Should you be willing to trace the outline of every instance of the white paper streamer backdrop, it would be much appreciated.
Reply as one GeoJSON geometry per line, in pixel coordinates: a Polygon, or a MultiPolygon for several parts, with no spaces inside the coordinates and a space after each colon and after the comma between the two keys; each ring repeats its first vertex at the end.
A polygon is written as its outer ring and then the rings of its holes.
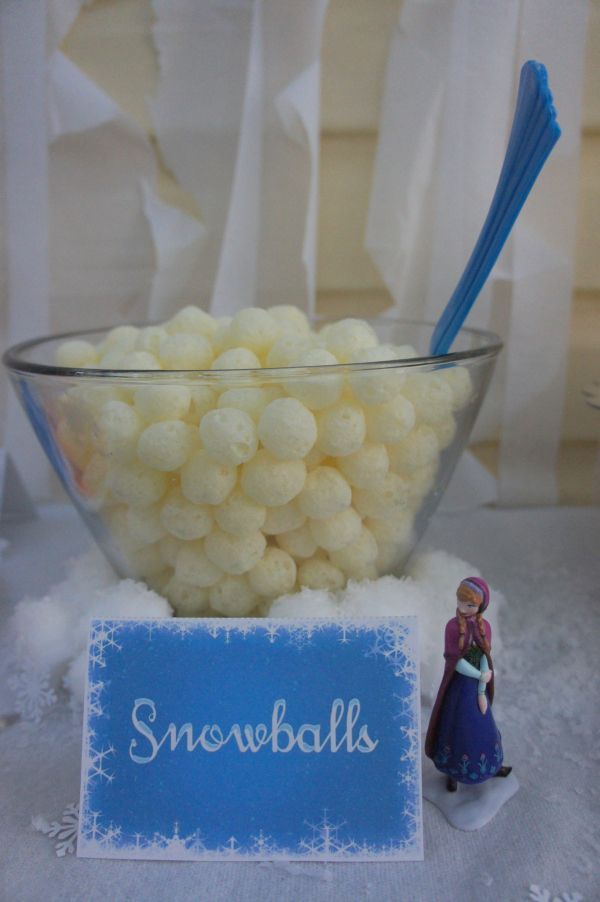
{"type": "Polygon", "coordinates": [[[198,259],[193,298],[211,306],[215,314],[228,313],[252,304],[293,303],[309,311],[314,308],[316,253],[320,55],[322,29],[327,0],[238,0],[199,4],[193,0],[154,0],[156,19],[153,31],[161,71],[157,95],[151,107],[158,141],[166,163],[199,205],[207,236],[198,259]]]}
{"type": "MultiPolygon", "coordinates": [[[[200,302],[220,315],[250,304],[294,303],[312,312],[315,294],[321,36],[328,0],[152,0],[157,71],[156,91],[148,100],[155,134],[148,136],[108,93],[57,49],[84,3],[79,0],[6,0],[0,7],[4,141],[0,144],[9,290],[4,315],[7,343],[44,331],[168,316],[183,302],[200,302]],[[179,188],[191,196],[200,217],[166,203],[157,184],[157,149],[179,188]]],[[[586,0],[509,0],[499,5],[464,0],[406,0],[391,44],[367,233],[367,245],[401,312],[408,316],[436,319],[469,255],[492,196],[506,142],[520,63],[532,56],[547,64],[564,134],[528,202],[506,250],[468,322],[498,331],[508,342],[489,399],[476,427],[475,438],[502,436],[501,499],[508,504],[554,500],[554,458],[559,438],[567,339],[586,0]]],[[[46,472],[28,425],[14,406],[8,432],[25,481],[39,498],[47,494],[46,472]]]]}
{"type": "Polygon", "coordinates": [[[520,66],[532,57],[546,63],[563,134],[518,221],[509,242],[467,323],[499,332],[507,343],[493,387],[474,431],[475,439],[496,438],[501,426],[500,503],[553,503],[556,499],[555,459],[559,443],[565,378],[575,222],[583,54],[587,6],[585,0],[507,0],[500,4],[484,4],[471,0],[406,0],[392,41],[386,79],[380,135],[367,228],[366,244],[401,313],[436,321],[467,262],[491,201],[507,142],[520,66]]]}
{"type": "MultiPolygon", "coordinates": [[[[2,80],[2,131],[0,159],[3,169],[1,195],[5,224],[2,262],[6,264],[6,290],[8,299],[1,348],[36,334],[48,333],[49,317],[48,294],[48,232],[47,228],[48,182],[47,133],[45,106],[46,78],[45,66],[46,18],[45,5],[34,0],[6,0],[0,4],[0,76],[2,80]]],[[[28,489],[35,496],[47,495],[50,484],[49,469],[14,394],[8,391],[7,379],[3,372],[1,388],[6,401],[5,442],[9,455],[17,461],[28,489]]],[[[4,507],[0,498],[0,510],[4,507]]]]}

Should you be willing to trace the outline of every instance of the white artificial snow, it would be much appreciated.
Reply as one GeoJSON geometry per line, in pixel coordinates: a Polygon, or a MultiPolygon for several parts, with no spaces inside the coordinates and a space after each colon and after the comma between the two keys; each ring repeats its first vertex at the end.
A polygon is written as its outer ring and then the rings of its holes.
{"type": "MultiPolygon", "coordinates": [[[[71,704],[76,709],[82,704],[85,684],[87,645],[90,618],[135,617],[171,617],[172,610],[168,602],[141,582],[119,580],[98,551],[94,549],[69,562],[65,578],[40,599],[25,599],[18,603],[9,625],[15,661],[10,680],[16,708],[24,719],[39,721],[45,712],[55,704],[61,685],[69,693],[71,704]]],[[[389,577],[350,583],[338,593],[304,588],[298,593],[283,596],[273,602],[268,615],[285,618],[415,615],[419,618],[422,699],[428,705],[434,700],[443,668],[443,641],[445,624],[455,613],[455,591],[462,578],[480,573],[473,566],[446,552],[427,552],[415,558],[404,578],[389,577]]],[[[485,616],[492,624],[494,652],[501,647],[497,626],[498,609],[505,603],[502,595],[492,589],[490,606],[485,616]]]]}
{"type": "Polygon", "coordinates": [[[166,600],[147,588],[145,584],[127,580],[119,581],[98,550],[92,549],[68,563],[65,579],[50,589],[48,594],[38,599],[25,599],[18,603],[7,628],[14,659],[9,683],[14,695],[16,709],[25,719],[39,721],[45,712],[57,699],[56,693],[62,683],[69,693],[74,708],[83,702],[85,679],[85,661],[90,619],[118,617],[170,617],[173,611],[166,600]]]}
{"type": "Polygon", "coordinates": [[[446,776],[437,771],[430,761],[425,761],[423,767],[423,796],[440,810],[452,826],[463,831],[474,831],[480,829],[492,820],[499,811],[519,789],[518,781],[513,772],[506,777],[489,779],[480,784],[465,786],[459,783],[456,792],[448,792],[446,785],[446,776]]]}

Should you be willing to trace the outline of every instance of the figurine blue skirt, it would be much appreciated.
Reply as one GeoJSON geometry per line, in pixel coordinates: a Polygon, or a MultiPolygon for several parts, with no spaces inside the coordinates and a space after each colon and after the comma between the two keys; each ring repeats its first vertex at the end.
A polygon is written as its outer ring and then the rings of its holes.
{"type": "Polygon", "coordinates": [[[503,755],[500,733],[495,723],[489,698],[486,713],[482,714],[478,705],[478,681],[455,671],[445,692],[437,724],[435,747],[432,757],[436,768],[461,783],[472,784],[482,783],[495,775],[502,765],[503,755]]]}

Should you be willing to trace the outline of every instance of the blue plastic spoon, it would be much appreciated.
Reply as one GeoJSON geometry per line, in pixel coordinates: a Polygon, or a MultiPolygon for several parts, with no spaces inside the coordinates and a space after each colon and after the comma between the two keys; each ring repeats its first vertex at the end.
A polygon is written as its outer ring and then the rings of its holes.
{"type": "Polygon", "coordinates": [[[522,66],[516,106],[508,145],[503,165],[489,211],[469,261],[435,328],[430,345],[430,355],[442,355],[448,352],[490,273],[538,176],[561,133],[548,84],[547,70],[543,64],[530,59],[522,66]]]}

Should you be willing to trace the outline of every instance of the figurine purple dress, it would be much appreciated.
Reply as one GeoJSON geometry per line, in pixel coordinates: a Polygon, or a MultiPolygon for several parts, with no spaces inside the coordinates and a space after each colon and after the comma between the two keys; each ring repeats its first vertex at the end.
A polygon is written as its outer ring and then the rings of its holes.
{"type": "Polygon", "coordinates": [[[493,671],[491,655],[491,627],[481,616],[489,605],[489,589],[484,580],[475,576],[462,581],[457,591],[458,606],[456,616],[448,622],[445,632],[445,670],[432,713],[426,737],[425,751],[439,771],[447,775],[447,790],[456,791],[458,781],[465,784],[479,784],[495,776],[506,776],[512,768],[502,767],[503,755],[501,736],[493,717],[491,707],[494,691],[493,671]]]}

